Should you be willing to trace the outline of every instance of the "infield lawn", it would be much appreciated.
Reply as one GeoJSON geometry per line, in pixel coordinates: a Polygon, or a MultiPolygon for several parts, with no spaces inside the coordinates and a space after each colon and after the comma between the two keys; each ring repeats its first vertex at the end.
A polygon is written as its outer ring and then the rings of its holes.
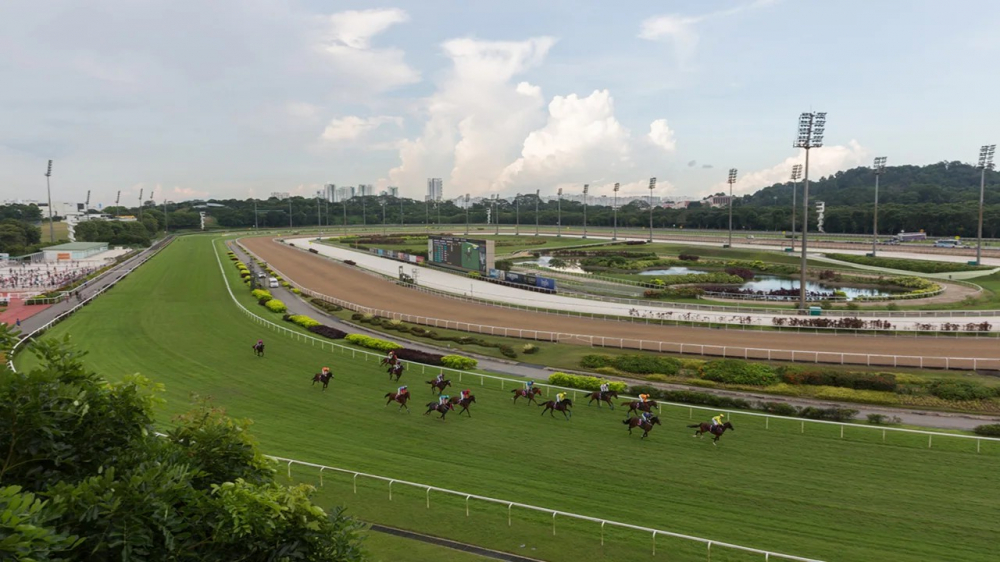
{"type": "MultiPolygon", "coordinates": [[[[824,560],[965,561],[996,560],[1000,518],[1000,445],[985,442],[979,454],[972,440],[935,438],[930,449],[926,437],[890,434],[885,445],[880,432],[849,428],[843,440],[838,426],[808,426],[802,434],[799,422],[772,420],[766,430],[762,419],[738,414],[718,447],[691,437],[687,409],[663,409],[663,422],[646,441],[626,434],[621,414],[577,404],[572,421],[540,415],[540,407],[510,403],[510,383],[503,392],[496,382],[467,382],[478,400],[469,419],[451,415],[443,422],[420,414],[431,395],[418,368],[403,375],[415,397],[409,415],[384,406],[383,394],[396,388],[373,363],[266,331],[246,317],[231,300],[224,283],[231,282],[239,301],[257,313],[281,320],[253,303],[218,239],[192,235],[178,240],[104,296],[52,330],[49,337],[71,334],[74,344],[89,352],[86,363],[111,380],[138,371],[167,386],[161,421],[189,408],[191,393],[211,397],[233,415],[255,420],[253,430],[267,453],[518,502],[824,560]],[[325,365],[337,375],[326,393],[310,385],[310,377],[325,365]],[[268,344],[266,358],[256,358],[249,347],[260,337],[268,344]]],[[[706,560],[706,546],[657,536],[657,558],[651,558],[651,535],[605,529],[605,547],[600,546],[600,525],[556,518],[546,514],[513,509],[509,526],[507,507],[473,501],[467,518],[464,498],[432,493],[428,510],[424,491],[394,486],[390,503],[386,484],[359,479],[355,495],[351,478],[325,473],[318,498],[323,505],[344,504],[358,517],[547,560],[706,560]]],[[[712,546],[711,560],[764,560],[712,546]]],[[[294,477],[318,483],[318,472],[296,468],[294,477]]],[[[18,368],[30,367],[35,359],[22,353],[18,368]]]]}

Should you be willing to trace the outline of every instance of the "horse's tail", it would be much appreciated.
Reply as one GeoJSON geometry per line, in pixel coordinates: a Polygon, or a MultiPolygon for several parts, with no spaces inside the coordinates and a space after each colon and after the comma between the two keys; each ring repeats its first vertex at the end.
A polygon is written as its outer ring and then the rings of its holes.
{"type": "Polygon", "coordinates": [[[389,397],[393,394],[391,393],[386,393],[384,397],[389,397]]]}
{"type": "Polygon", "coordinates": [[[692,425],[687,425],[688,428],[700,428],[701,426],[701,424],[696,424],[692,425]]]}
{"type": "Polygon", "coordinates": [[[629,425],[631,420],[632,419],[626,419],[621,422],[625,425],[629,425]]]}

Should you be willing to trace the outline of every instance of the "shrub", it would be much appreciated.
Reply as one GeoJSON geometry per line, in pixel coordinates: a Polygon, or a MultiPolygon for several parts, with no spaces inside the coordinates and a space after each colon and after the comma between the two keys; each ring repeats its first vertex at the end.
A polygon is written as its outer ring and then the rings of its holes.
{"type": "Polygon", "coordinates": [[[668,382],[671,380],[668,376],[660,374],[651,374],[643,377],[646,381],[663,382],[668,382]]]}
{"type": "Polygon", "coordinates": [[[628,391],[628,387],[625,383],[619,382],[610,382],[596,377],[582,376],[556,372],[551,375],[548,379],[549,384],[565,387],[591,391],[595,391],[599,390],[602,383],[607,382],[610,390],[623,393],[628,391]]]}
{"type": "Polygon", "coordinates": [[[947,379],[935,380],[929,387],[929,392],[936,397],[948,400],[960,401],[967,400],[978,400],[990,398],[996,395],[996,390],[976,382],[947,379]]]}
{"type": "Polygon", "coordinates": [[[273,298],[269,291],[261,289],[256,289],[251,292],[251,295],[257,300],[259,304],[263,304],[272,299],[273,298]]]}
{"type": "Polygon", "coordinates": [[[869,414],[866,416],[869,424],[874,425],[887,425],[896,424],[900,423],[901,419],[897,416],[889,416],[882,414],[869,414]]]}
{"type": "Polygon", "coordinates": [[[283,281],[279,284],[284,288],[289,288],[290,286],[290,285],[287,281],[283,281]]]}
{"type": "Polygon", "coordinates": [[[311,298],[309,302],[318,307],[328,312],[338,312],[344,309],[341,306],[331,303],[326,302],[319,298],[311,298]]]}
{"type": "Polygon", "coordinates": [[[679,298],[699,298],[706,292],[702,287],[689,286],[685,286],[683,287],[671,288],[668,292],[669,295],[679,298]]]}
{"type": "Polygon", "coordinates": [[[737,384],[755,386],[768,386],[778,383],[779,379],[772,368],[766,365],[735,360],[724,359],[710,361],[701,368],[701,378],[729,384],[737,384]]]}
{"type": "Polygon", "coordinates": [[[739,267],[725,267],[725,273],[739,277],[745,281],[749,281],[753,279],[755,275],[753,271],[747,268],[739,267]]]}
{"type": "Polygon", "coordinates": [[[826,420],[842,422],[852,420],[859,413],[858,410],[843,408],[818,408],[809,406],[801,409],[798,414],[801,417],[811,419],[826,420]]]}
{"type": "Polygon", "coordinates": [[[301,291],[297,288],[293,288],[292,287],[291,292],[296,295],[301,295],[301,291]]]}
{"type": "Polygon", "coordinates": [[[453,369],[466,371],[471,370],[476,368],[478,364],[478,360],[457,355],[446,355],[441,358],[441,363],[445,366],[453,369]]]}
{"type": "Polygon", "coordinates": [[[894,258],[874,257],[833,253],[826,255],[833,259],[859,264],[925,273],[940,273],[988,269],[988,266],[977,266],[954,262],[940,262],[894,258]]]}
{"type": "Polygon", "coordinates": [[[526,344],[521,348],[521,352],[525,354],[534,354],[538,352],[540,348],[533,344],[526,344]]]}
{"type": "Polygon", "coordinates": [[[287,311],[287,307],[282,301],[272,298],[264,303],[264,306],[269,310],[273,312],[279,313],[283,313],[287,311]]]}
{"type": "Polygon", "coordinates": [[[1000,437],[1000,424],[987,424],[985,425],[979,425],[974,428],[974,433],[981,436],[1000,437]]]}
{"type": "Polygon", "coordinates": [[[307,329],[313,326],[320,325],[320,322],[309,317],[304,315],[287,315],[285,320],[293,323],[307,329]]]}
{"type": "Polygon", "coordinates": [[[413,362],[437,366],[444,366],[443,361],[442,363],[443,356],[412,349],[405,348],[396,350],[397,357],[400,359],[413,362]]]}
{"type": "Polygon", "coordinates": [[[763,402],[758,405],[760,410],[769,413],[782,416],[796,416],[799,410],[794,406],[790,404],[782,402],[763,402]]]}
{"type": "Polygon", "coordinates": [[[311,253],[317,254],[320,252],[314,248],[310,248],[307,250],[311,253]]]}
{"type": "Polygon", "coordinates": [[[357,263],[352,260],[344,260],[343,263],[346,265],[353,266],[357,265],[355,264],[357,263]]]}
{"type": "Polygon", "coordinates": [[[364,316],[362,313],[356,312],[351,315],[351,319],[354,321],[361,321],[364,316]]]}
{"type": "Polygon", "coordinates": [[[653,374],[676,375],[679,369],[680,362],[673,358],[642,355],[635,354],[633,355],[626,355],[614,356],[612,359],[612,366],[621,371],[636,374],[653,374]]]}
{"type": "Polygon", "coordinates": [[[503,344],[498,347],[500,353],[509,358],[516,358],[517,354],[513,347],[509,345],[503,344]]]}
{"type": "Polygon", "coordinates": [[[401,350],[403,346],[395,343],[361,334],[349,334],[344,338],[348,342],[361,347],[387,352],[391,350],[401,350]]]}
{"type": "Polygon", "coordinates": [[[753,405],[750,401],[739,398],[733,398],[725,396],[718,396],[707,393],[692,391],[685,391],[663,390],[656,394],[651,395],[666,401],[715,407],[723,409],[751,409],[753,405]]]}
{"type": "Polygon", "coordinates": [[[700,260],[699,256],[695,255],[687,254],[680,254],[678,257],[679,260],[684,261],[690,261],[694,262],[700,260]]]}
{"type": "Polygon", "coordinates": [[[893,391],[897,388],[896,375],[889,373],[853,372],[797,367],[786,367],[781,369],[780,376],[783,382],[793,385],[818,385],[850,388],[860,390],[893,391]]]}
{"type": "Polygon", "coordinates": [[[348,334],[335,328],[324,325],[317,325],[306,328],[307,330],[318,335],[331,339],[344,339],[348,334]]]}

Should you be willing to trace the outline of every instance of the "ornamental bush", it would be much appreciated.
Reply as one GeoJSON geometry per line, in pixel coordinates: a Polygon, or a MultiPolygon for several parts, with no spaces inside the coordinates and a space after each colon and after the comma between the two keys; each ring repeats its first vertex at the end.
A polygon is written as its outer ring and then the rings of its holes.
{"type": "Polygon", "coordinates": [[[457,355],[446,355],[441,358],[441,363],[446,367],[458,370],[471,370],[476,368],[478,364],[478,360],[457,355]]]}
{"type": "Polygon", "coordinates": [[[288,321],[307,329],[313,326],[317,326],[322,324],[316,320],[304,315],[290,315],[285,318],[288,321]]]}
{"type": "Polygon", "coordinates": [[[279,313],[283,313],[287,311],[287,306],[281,301],[273,298],[267,301],[263,304],[267,309],[273,312],[279,313]]]}
{"type": "Polygon", "coordinates": [[[935,396],[947,400],[961,401],[966,400],[978,400],[991,398],[997,395],[996,389],[988,387],[976,382],[947,379],[935,380],[929,387],[930,393],[935,396]]]}
{"type": "Polygon", "coordinates": [[[318,335],[331,339],[343,339],[348,335],[347,333],[332,327],[323,325],[314,326],[308,327],[307,330],[318,335]]]}
{"type": "Polygon", "coordinates": [[[403,346],[389,341],[379,339],[365,335],[359,334],[350,334],[345,337],[346,341],[364,348],[373,349],[385,352],[402,349],[403,346]]]}
{"type": "Polygon", "coordinates": [[[891,373],[842,371],[828,369],[790,366],[782,368],[779,373],[782,382],[793,385],[808,385],[841,387],[859,390],[894,391],[897,387],[896,375],[891,373]]]}
{"type": "Polygon", "coordinates": [[[609,385],[609,389],[621,393],[627,392],[628,388],[626,384],[621,382],[611,382],[596,377],[582,376],[556,372],[551,375],[548,379],[549,384],[571,388],[577,388],[583,390],[595,391],[600,390],[600,384],[607,382],[609,385]]]}
{"type": "Polygon", "coordinates": [[[974,428],[974,433],[981,436],[1000,437],[1000,424],[987,424],[985,425],[979,425],[974,428]]]}
{"type": "Polygon", "coordinates": [[[261,289],[256,289],[251,292],[251,295],[257,300],[259,304],[264,304],[273,298],[269,291],[261,289]]]}
{"type": "Polygon", "coordinates": [[[707,362],[701,369],[701,378],[708,380],[730,384],[737,384],[755,386],[766,386],[777,384],[780,380],[772,368],[766,365],[735,360],[723,359],[707,362]]]}

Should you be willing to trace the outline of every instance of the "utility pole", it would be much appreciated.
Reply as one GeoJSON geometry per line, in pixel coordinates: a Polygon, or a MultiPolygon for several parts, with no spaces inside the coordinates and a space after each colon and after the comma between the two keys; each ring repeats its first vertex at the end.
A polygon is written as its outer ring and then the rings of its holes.
{"type": "Polygon", "coordinates": [[[732,247],[732,231],[733,227],[732,220],[733,194],[733,186],[736,181],[737,175],[737,169],[733,168],[731,170],[730,168],[727,182],[730,188],[729,207],[729,228],[728,243],[727,247],[732,247]]]}
{"type": "Polygon", "coordinates": [[[535,236],[538,237],[539,235],[539,212],[540,190],[536,188],[535,211],[536,227],[535,236]]]}
{"type": "Polygon", "coordinates": [[[585,239],[587,238],[587,197],[589,189],[589,184],[585,184],[583,188],[583,234],[582,238],[585,239]]]}
{"type": "Polygon", "coordinates": [[[872,252],[872,257],[876,257],[878,237],[878,211],[879,189],[879,178],[884,173],[887,157],[875,157],[873,169],[875,173],[875,201],[874,206],[873,229],[872,252]]]}
{"type": "Polygon", "coordinates": [[[803,218],[800,271],[800,306],[801,310],[806,310],[807,239],[808,235],[809,189],[809,149],[821,147],[825,130],[826,112],[805,112],[800,114],[797,140],[792,147],[801,148],[805,150],[805,158],[803,196],[803,218]]]}
{"type": "MultiPolygon", "coordinates": [[[[46,177],[48,201],[48,206],[50,229],[50,241],[55,243],[54,234],[53,213],[50,184],[50,179],[52,172],[52,167],[53,161],[50,159],[48,163],[47,171],[45,175],[46,177]]],[[[140,201],[141,199],[141,193],[140,195],[140,201]]]]}
{"type": "Polygon", "coordinates": [[[347,198],[341,201],[343,209],[343,223],[344,235],[347,236],[347,198]]]}
{"type": "Polygon", "coordinates": [[[792,170],[791,176],[792,186],[792,207],[791,228],[792,240],[791,247],[793,251],[795,247],[796,225],[796,215],[797,211],[796,204],[796,197],[798,186],[798,181],[802,176],[802,164],[794,164],[792,170]]]}
{"type": "Polygon", "coordinates": [[[515,198],[516,214],[516,218],[515,235],[519,235],[519,202],[521,194],[517,193],[515,198]]]}
{"type": "Polygon", "coordinates": [[[469,236],[469,212],[470,198],[470,194],[467,193],[464,198],[466,215],[466,228],[465,234],[469,236]]]}
{"type": "Polygon", "coordinates": [[[144,188],[140,188],[139,203],[139,221],[142,222],[143,206],[143,194],[144,188]]]}
{"type": "Polygon", "coordinates": [[[120,196],[121,192],[122,191],[118,190],[116,198],[116,204],[115,202],[116,211],[115,216],[117,217],[118,208],[120,200],[120,196]]]}
{"type": "Polygon", "coordinates": [[[978,221],[978,231],[977,254],[976,265],[981,265],[982,236],[983,230],[983,211],[984,207],[985,175],[986,171],[994,169],[993,158],[995,153],[996,145],[985,145],[981,147],[979,162],[979,166],[981,169],[981,178],[978,221]]]}
{"type": "Polygon", "coordinates": [[[494,220],[495,224],[495,235],[499,235],[499,194],[494,194],[494,216],[495,216],[494,220]]]}
{"type": "Polygon", "coordinates": [[[651,177],[649,181],[649,188],[650,192],[649,199],[650,216],[649,235],[649,242],[652,243],[653,239],[653,210],[652,195],[656,185],[657,181],[655,177],[651,177]]]}
{"type": "Polygon", "coordinates": [[[616,182],[613,189],[614,194],[613,205],[614,222],[613,237],[613,241],[617,241],[617,213],[618,209],[617,202],[617,195],[619,191],[620,187],[620,183],[616,182]]]}
{"type": "Polygon", "coordinates": [[[563,190],[562,188],[559,188],[557,192],[557,237],[561,237],[561,201],[563,190]]]}
{"type": "Polygon", "coordinates": [[[167,201],[166,196],[165,196],[163,204],[164,222],[164,233],[167,234],[168,232],[168,222],[167,205],[167,201]]]}
{"type": "Polygon", "coordinates": [[[259,229],[258,219],[257,200],[258,199],[254,198],[254,225],[255,231],[259,229]]]}
{"type": "Polygon", "coordinates": [[[382,208],[383,222],[383,236],[387,236],[386,223],[386,205],[387,201],[382,197],[379,202],[382,208]]]}

